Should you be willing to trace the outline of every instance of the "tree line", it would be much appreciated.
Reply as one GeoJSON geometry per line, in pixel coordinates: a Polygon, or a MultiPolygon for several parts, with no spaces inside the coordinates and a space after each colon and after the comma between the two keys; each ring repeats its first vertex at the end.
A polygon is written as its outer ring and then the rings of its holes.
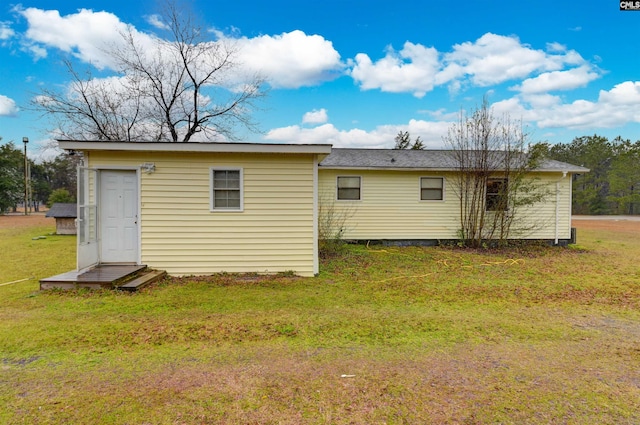
{"type": "Polygon", "coordinates": [[[612,140],[597,135],[577,137],[569,143],[561,143],[553,145],[546,143],[542,144],[548,158],[557,160],[589,168],[590,172],[573,176],[573,214],[581,214],[599,215],[616,214],[629,215],[640,214],[640,140],[633,143],[627,139],[623,139],[619,136],[612,140]]]}
{"type": "MultiPolygon", "coordinates": [[[[27,174],[30,174],[29,184],[30,194],[30,208],[37,212],[41,205],[50,205],[55,202],[75,202],[76,184],[76,170],[78,159],[63,152],[53,159],[35,163],[32,159],[27,159],[27,174]]],[[[0,145],[0,215],[16,210],[18,205],[24,203],[25,189],[25,159],[23,151],[12,142],[0,145]]]]}

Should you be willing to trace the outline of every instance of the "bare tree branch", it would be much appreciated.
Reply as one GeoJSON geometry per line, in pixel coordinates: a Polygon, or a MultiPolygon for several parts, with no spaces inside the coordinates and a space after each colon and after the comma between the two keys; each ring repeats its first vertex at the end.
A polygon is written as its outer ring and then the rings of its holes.
{"type": "Polygon", "coordinates": [[[539,165],[539,149],[529,149],[527,142],[528,136],[523,130],[522,124],[511,120],[508,115],[499,120],[494,117],[485,98],[482,105],[469,115],[460,112],[458,121],[450,128],[444,141],[450,148],[453,161],[457,169],[453,189],[459,200],[460,220],[460,239],[466,244],[477,247],[488,241],[506,242],[510,237],[534,230],[536,224],[526,222],[517,214],[520,209],[544,202],[549,194],[548,189],[531,176],[531,172],[539,165]]]}
{"type": "Polygon", "coordinates": [[[54,118],[57,129],[63,138],[130,141],[149,140],[160,141],[187,142],[201,132],[206,139],[234,139],[239,126],[254,131],[258,129],[251,116],[256,107],[256,101],[265,95],[264,80],[255,74],[241,79],[241,65],[235,61],[238,51],[234,45],[225,40],[208,40],[204,38],[207,32],[197,25],[192,14],[183,14],[174,3],[168,2],[161,16],[168,27],[169,41],[154,35],[142,36],[130,27],[121,33],[121,43],[109,47],[106,51],[117,65],[118,76],[109,78],[94,78],[91,73],[81,76],[69,61],[65,61],[71,80],[67,91],[59,92],[46,88],[31,102],[36,109],[54,118]]]}

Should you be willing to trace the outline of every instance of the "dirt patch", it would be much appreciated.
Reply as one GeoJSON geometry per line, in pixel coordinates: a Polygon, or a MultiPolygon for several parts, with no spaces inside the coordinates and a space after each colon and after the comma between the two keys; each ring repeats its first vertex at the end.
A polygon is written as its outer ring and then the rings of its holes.
{"type": "Polygon", "coordinates": [[[19,214],[0,215],[0,228],[31,227],[48,226],[52,225],[55,226],[55,219],[45,217],[45,212],[40,212],[38,213],[33,213],[27,216],[19,214]]]}
{"type": "Polygon", "coordinates": [[[630,234],[635,234],[640,235],[640,221],[631,220],[611,219],[600,218],[598,219],[576,219],[572,220],[572,226],[578,229],[597,230],[603,230],[620,232],[630,234]]]}

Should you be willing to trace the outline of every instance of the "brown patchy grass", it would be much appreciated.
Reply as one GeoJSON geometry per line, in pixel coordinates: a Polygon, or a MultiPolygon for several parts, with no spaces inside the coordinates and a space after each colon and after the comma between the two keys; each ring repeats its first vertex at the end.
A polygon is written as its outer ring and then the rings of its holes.
{"type": "Polygon", "coordinates": [[[553,346],[522,344],[461,344],[452,349],[410,355],[389,353],[382,359],[365,354],[330,350],[330,362],[319,353],[295,354],[284,348],[245,352],[240,358],[199,360],[185,359],[134,372],[131,376],[123,376],[118,367],[110,366],[77,374],[67,369],[54,367],[43,376],[45,386],[18,383],[19,399],[38,398],[38,403],[14,404],[25,423],[74,423],[80,418],[107,423],[147,423],[181,424],[185,423],[220,424],[354,424],[388,423],[463,424],[508,423],[516,424],[567,423],[634,424],[638,419],[637,413],[628,408],[638,401],[637,350],[630,343],[611,351],[611,345],[619,345],[615,338],[607,338],[609,344],[596,345],[586,338],[553,346]],[[611,366],[603,369],[601,364],[605,357],[611,366]]]}
{"type": "Polygon", "coordinates": [[[534,248],[515,251],[467,251],[439,248],[350,249],[343,257],[324,262],[321,276],[314,279],[226,275],[168,280],[138,294],[119,294],[110,292],[36,293],[27,290],[0,288],[0,414],[0,422],[39,424],[87,423],[194,424],[636,424],[640,421],[640,227],[637,222],[615,222],[615,227],[601,228],[602,222],[577,221],[579,247],[567,249],[534,248]]]}
{"type": "Polygon", "coordinates": [[[607,232],[611,232],[624,233],[624,234],[640,236],[640,221],[630,220],[619,220],[615,219],[605,220],[596,220],[580,219],[572,221],[572,226],[580,230],[590,231],[597,230],[603,230],[607,232]]]}
{"type": "Polygon", "coordinates": [[[32,213],[26,216],[22,214],[14,213],[6,215],[0,215],[0,229],[34,227],[55,226],[55,219],[45,217],[45,212],[40,212],[38,213],[32,213]]]}

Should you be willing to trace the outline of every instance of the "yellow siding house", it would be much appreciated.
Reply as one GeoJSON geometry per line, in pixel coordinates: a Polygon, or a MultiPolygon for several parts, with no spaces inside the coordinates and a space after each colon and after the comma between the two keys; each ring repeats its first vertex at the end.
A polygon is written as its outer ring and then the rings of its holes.
{"type": "MultiPolygon", "coordinates": [[[[408,151],[369,149],[334,149],[328,144],[302,145],[235,143],[194,143],[59,141],[59,146],[66,151],[82,153],[83,163],[78,172],[77,269],[70,278],[75,280],[102,265],[145,266],[166,271],[172,275],[203,275],[221,272],[294,273],[305,277],[318,274],[319,206],[332,208],[346,218],[343,238],[354,240],[377,240],[401,243],[429,243],[458,238],[459,202],[454,190],[455,166],[443,151],[408,151]]],[[[554,193],[548,201],[523,212],[525,221],[531,221],[535,230],[517,237],[527,239],[545,239],[560,243],[571,238],[571,175],[589,170],[556,161],[546,161],[534,174],[554,193]]]]}

